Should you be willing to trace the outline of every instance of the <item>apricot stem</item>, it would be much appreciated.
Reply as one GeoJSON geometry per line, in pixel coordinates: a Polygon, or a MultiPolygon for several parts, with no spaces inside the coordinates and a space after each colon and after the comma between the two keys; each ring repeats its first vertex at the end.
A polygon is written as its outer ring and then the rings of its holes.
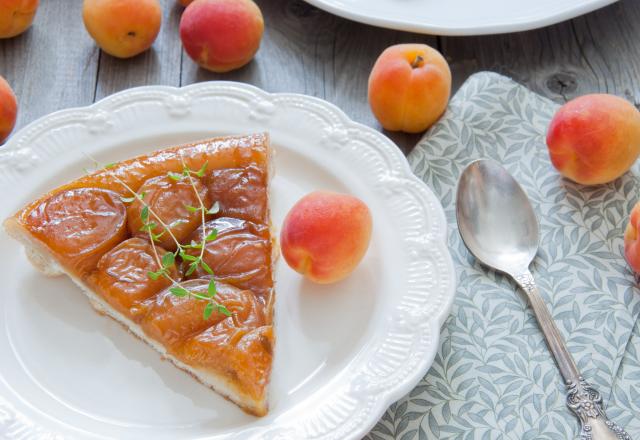
{"type": "Polygon", "coordinates": [[[416,68],[421,67],[424,60],[423,56],[417,54],[414,60],[411,64],[411,67],[415,69],[416,68]]]}
{"type": "MultiPolygon", "coordinates": [[[[200,206],[201,218],[203,231],[202,240],[199,259],[202,260],[206,243],[207,232],[206,229],[205,212],[206,208],[193,180],[190,172],[186,174],[190,184],[194,191],[200,206]]],[[[184,169],[188,169],[185,162],[181,151],[179,152],[180,160],[184,169]]]]}

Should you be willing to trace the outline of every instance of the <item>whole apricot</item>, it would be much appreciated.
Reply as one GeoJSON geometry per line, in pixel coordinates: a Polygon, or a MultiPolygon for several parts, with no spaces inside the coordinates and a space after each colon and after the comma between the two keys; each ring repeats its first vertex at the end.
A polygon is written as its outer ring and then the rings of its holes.
{"type": "Polygon", "coordinates": [[[285,218],[281,233],[281,252],[289,266],[312,281],[323,284],[332,283],[345,278],[354,270],[364,256],[369,245],[372,229],[372,220],[370,212],[366,204],[355,196],[324,191],[318,191],[306,195],[293,206],[285,218]]]}
{"type": "Polygon", "coordinates": [[[576,98],[566,103],[556,112],[549,126],[546,139],[551,162],[562,175],[578,183],[589,185],[605,183],[616,179],[630,169],[640,153],[640,112],[629,102],[622,98],[607,94],[591,94],[576,98]]]}
{"type": "Polygon", "coordinates": [[[39,0],[0,0],[0,39],[14,37],[24,32],[32,23],[39,4],[39,0]]]}
{"type": "Polygon", "coordinates": [[[180,36],[186,52],[200,67],[216,72],[226,72],[242,67],[252,59],[259,48],[264,29],[264,23],[262,14],[258,6],[252,0],[195,0],[185,9],[180,22],[180,36]]]}
{"type": "Polygon", "coordinates": [[[0,75],[0,145],[4,142],[14,128],[17,116],[17,99],[10,86],[4,78],[0,75]]]}
{"type": "Polygon", "coordinates": [[[435,49],[423,44],[399,44],[388,48],[377,58],[370,75],[368,85],[368,98],[372,113],[386,130],[414,133],[422,132],[432,125],[446,110],[451,90],[451,74],[448,64],[441,54],[435,49]]]}
{"type": "Polygon", "coordinates": [[[638,202],[631,211],[629,221],[626,227],[624,235],[624,253],[626,261],[635,273],[640,273],[640,239],[639,235],[640,229],[640,202],[638,202]]]}
{"type": "Polygon", "coordinates": [[[83,7],[83,19],[87,31],[103,51],[115,57],[122,58],[128,58],[139,54],[150,48],[159,33],[162,17],[162,10],[158,0],[84,0],[83,7]]]}

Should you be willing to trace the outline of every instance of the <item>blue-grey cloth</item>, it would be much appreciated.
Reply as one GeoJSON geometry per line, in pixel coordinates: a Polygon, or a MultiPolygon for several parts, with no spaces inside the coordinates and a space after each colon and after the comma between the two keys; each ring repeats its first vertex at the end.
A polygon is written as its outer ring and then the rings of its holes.
{"type": "Polygon", "coordinates": [[[564,385],[527,303],[511,281],[480,266],[467,251],[459,236],[455,220],[455,193],[458,177],[466,165],[477,158],[491,158],[505,165],[525,189],[541,222],[541,248],[532,267],[538,286],[583,374],[602,394],[609,416],[625,428],[632,437],[640,440],[640,294],[634,277],[623,257],[623,235],[629,213],[640,196],[639,166],[611,184],[587,187],[564,180],[550,163],[545,142],[546,127],[558,106],[505,77],[489,72],[473,75],[454,96],[445,115],[426,134],[408,157],[413,170],[439,196],[449,223],[449,244],[457,270],[458,286],[453,310],[443,327],[440,350],[430,371],[411,393],[392,405],[367,439],[505,439],[512,440],[577,438],[578,422],[566,406],[564,385]]]}

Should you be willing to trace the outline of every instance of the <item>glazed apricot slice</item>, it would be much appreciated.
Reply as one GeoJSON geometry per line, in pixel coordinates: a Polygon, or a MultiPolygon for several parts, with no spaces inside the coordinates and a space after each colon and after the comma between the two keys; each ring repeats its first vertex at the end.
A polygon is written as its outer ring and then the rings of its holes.
{"type": "MultiPolygon", "coordinates": [[[[143,239],[134,237],[126,240],[107,253],[99,260],[96,272],[89,276],[89,282],[111,306],[126,316],[135,320],[145,311],[138,304],[146,299],[153,296],[170,285],[171,281],[164,277],[150,278],[149,272],[159,271],[159,266],[153,249],[150,243],[143,239]]],[[[179,274],[174,264],[169,268],[169,273],[173,279],[179,279],[179,274]]],[[[160,259],[168,252],[157,245],[155,251],[160,259]]]]}
{"type": "MultiPolygon", "coordinates": [[[[144,306],[148,312],[140,324],[147,335],[166,346],[173,351],[189,338],[225,319],[229,319],[231,323],[235,322],[239,319],[254,325],[263,325],[265,320],[263,311],[249,291],[243,291],[227,284],[218,282],[216,286],[215,302],[224,305],[233,316],[229,317],[215,310],[209,318],[205,319],[203,314],[207,301],[189,296],[177,297],[167,289],[155,297],[145,301],[144,306]]],[[[209,279],[196,279],[180,283],[185,289],[202,294],[206,294],[209,283],[209,279]]]]}
{"type": "Polygon", "coordinates": [[[264,392],[271,369],[272,354],[274,338],[272,325],[268,325],[257,327],[237,325],[227,318],[189,340],[183,347],[179,356],[184,362],[207,369],[223,372],[234,379],[234,383],[245,393],[254,398],[259,398],[264,392]]]}
{"type": "Polygon", "coordinates": [[[77,188],[59,192],[46,199],[32,209],[25,220],[26,226],[37,238],[43,242],[54,252],[62,256],[71,270],[78,275],[82,275],[96,267],[98,261],[103,254],[127,237],[126,222],[126,208],[116,192],[100,188],[77,188]]]}
{"type": "Polygon", "coordinates": [[[234,217],[257,223],[265,223],[267,212],[267,188],[265,171],[254,165],[243,168],[231,168],[214,170],[206,176],[206,182],[211,200],[219,202],[220,208],[220,217],[234,217]]]}
{"type": "MultiPolygon", "coordinates": [[[[271,244],[269,236],[269,229],[265,226],[235,218],[222,217],[205,223],[205,229],[208,235],[213,229],[217,230],[217,238],[206,243],[203,255],[204,262],[211,268],[216,279],[243,289],[248,289],[257,294],[266,295],[267,286],[271,286],[271,244]]],[[[193,234],[191,240],[198,242],[202,242],[203,228],[199,227],[193,234]]],[[[206,276],[207,272],[199,265],[191,277],[198,277],[206,276]]],[[[186,253],[195,256],[199,255],[200,249],[189,249],[186,253]]],[[[189,273],[189,261],[185,261],[183,268],[184,273],[189,273]]]]}
{"type": "MultiPolygon", "coordinates": [[[[144,194],[143,201],[136,200],[127,208],[128,226],[132,235],[147,236],[149,232],[141,230],[144,224],[141,214],[145,204],[168,226],[169,230],[180,243],[184,242],[187,238],[201,223],[201,213],[190,210],[189,206],[196,208],[200,206],[196,193],[187,178],[178,181],[171,179],[167,174],[146,180],[138,191],[139,195],[144,194]]],[[[149,215],[149,221],[157,224],[156,228],[152,229],[153,234],[162,234],[158,243],[167,250],[175,251],[177,246],[173,238],[159,223],[153,215],[149,215]]],[[[192,177],[196,189],[205,206],[210,208],[210,202],[206,186],[196,177],[192,177]]]]}

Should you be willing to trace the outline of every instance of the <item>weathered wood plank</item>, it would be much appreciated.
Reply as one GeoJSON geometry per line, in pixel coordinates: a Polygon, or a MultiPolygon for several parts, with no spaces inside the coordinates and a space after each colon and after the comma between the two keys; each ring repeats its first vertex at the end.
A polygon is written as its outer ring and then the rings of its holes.
{"type": "Polygon", "coordinates": [[[633,0],[623,0],[623,1],[601,11],[574,20],[574,31],[580,50],[581,56],[597,80],[597,90],[620,95],[633,102],[640,108],[640,39],[637,34],[640,27],[640,2],[633,0]]]}
{"type": "Polygon", "coordinates": [[[638,103],[640,95],[640,40],[636,36],[640,23],[640,3],[633,0],[622,1],[583,17],[542,29],[512,34],[472,37],[441,37],[442,50],[450,61],[456,89],[472,73],[482,70],[492,70],[510,76],[537,92],[558,102],[562,102],[582,94],[597,92],[616,93],[638,103]]]}
{"type": "MultiPolygon", "coordinates": [[[[254,61],[240,70],[224,74],[215,74],[199,68],[185,53],[183,57],[182,84],[211,80],[229,80],[247,82],[271,92],[291,92],[307,94],[325,99],[339,107],[354,120],[370,126],[380,128],[370,111],[367,100],[367,81],[370,70],[377,56],[389,45],[401,42],[422,41],[435,46],[436,38],[371,27],[339,18],[319,10],[299,0],[276,1],[270,0],[257,0],[265,19],[266,27],[262,45],[254,61]]],[[[407,153],[419,137],[393,133],[389,136],[407,153]]]]}
{"type": "Polygon", "coordinates": [[[182,47],[178,31],[180,16],[183,9],[175,0],[161,0],[163,11],[163,18],[160,32],[151,49],[131,59],[117,59],[103,52],[100,53],[98,76],[95,101],[114,93],[132,87],[147,85],[164,85],[179,86],[180,82],[181,58],[182,47]]]}
{"type": "MultiPolygon", "coordinates": [[[[470,74],[482,70],[493,70],[513,77],[539,93],[560,102],[578,95],[598,91],[615,93],[640,104],[640,41],[635,34],[640,24],[640,3],[634,0],[625,0],[584,17],[543,29],[506,35],[437,38],[375,28],[336,17],[312,7],[300,0],[257,0],[265,16],[266,30],[262,47],[254,61],[244,68],[228,74],[218,75],[200,69],[183,53],[178,33],[178,24],[182,9],[172,0],[162,0],[164,11],[162,30],[152,50],[133,59],[119,60],[100,53],[81,24],[81,2],[42,2],[32,29],[22,36],[8,40],[0,40],[0,73],[12,84],[20,100],[18,128],[42,115],[61,108],[88,104],[94,100],[129,87],[148,84],[184,85],[199,81],[218,79],[248,82],[273,92],[296,92],[321,97],[335,104],[356,121],[380,129],[369,109],[366,94],[366,83],[371,66],[380,52],[389,45],[401,42],[422,42],[439,47],[451,63],[455,90],[470,74]]],[[[407,153],[419,136],[386,133],[407,153]]]]}
{"type": "Polygon", "coordinates": [[[16,93],[19,103],[19,111],[16,130],[44,115],[63,108],[88,105],[93,101],[97,67],[98,51],[84,29],[81,17],[81,1],[42,1],[33,25],[26,33],[11,39],[0,40],[0,74],[6,78],[16,93]]]}

